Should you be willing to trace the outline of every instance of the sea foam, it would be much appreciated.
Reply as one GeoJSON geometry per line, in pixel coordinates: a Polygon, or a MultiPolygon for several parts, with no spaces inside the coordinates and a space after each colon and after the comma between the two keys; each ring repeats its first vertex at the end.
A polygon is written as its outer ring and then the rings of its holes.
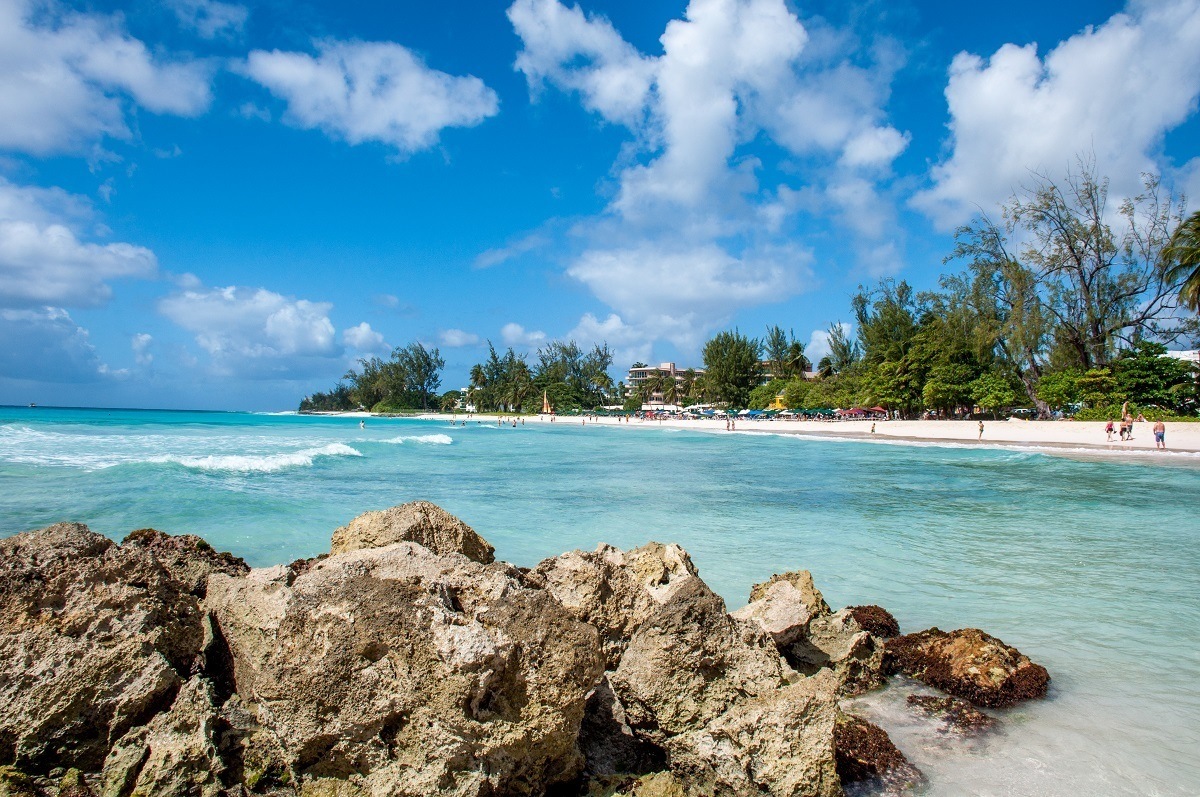
{"type": "Polygon", "coordinates": [[[418,435],[400,436],[380,441],[389,444],[398,444],[411,443],[441,445],[449,445],[453,443],[453,439],[449,436],[444,434],[429,434],[427,435],[418,435]]]}
{"type": "Polygon", "coordinates": [[[150,462],[176,464],[187,468],[205,471],[250,473],[264,473],[280,471],[288,468],[312,466],[318,457],[362,457],[362,453],[352,447],[339,443],[333,443],[317,448],[312,448],[294,452],[260,455],[163,456],[151,458],[150,462]]]}

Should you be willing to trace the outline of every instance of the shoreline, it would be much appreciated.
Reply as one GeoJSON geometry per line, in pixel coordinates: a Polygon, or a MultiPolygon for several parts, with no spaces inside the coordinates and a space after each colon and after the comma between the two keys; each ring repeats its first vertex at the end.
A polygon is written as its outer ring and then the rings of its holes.
{"type": "MultiPolygon", "coordinates": [[[[1135,423],[1132,440],[1107,442],[1103,421],[984,420],[984,436],[979,440],[978,421],[954,421],[950,420],[826,421],[745,420],[737,419],[735,433],[791,435],[839,441],[992,447],[1049,452],[1079,452],[1117,458],[1134,455],[1144,462],[1146,455],[1173,454],[1200,455],[1200,423],[1167,423],[1165,450],[1156,450],[1151,422],[1135,423]]],[[[581,426],[681,429],[726,434],[725,420],[708,419],[694,420],[632,420],[628,423],[609,417],[556,416],[554,423],[581,426]]],[[[423,413],[412,418],[444,422],[464,419],[463,414],[423,413]]],[[[493,424],[499,419],[511,423],[513,417],[485,413],[472,415],[471,419],[493,424]]],[[[550,423],[547,415],[523,416],[526,423],[550,423]]]]}

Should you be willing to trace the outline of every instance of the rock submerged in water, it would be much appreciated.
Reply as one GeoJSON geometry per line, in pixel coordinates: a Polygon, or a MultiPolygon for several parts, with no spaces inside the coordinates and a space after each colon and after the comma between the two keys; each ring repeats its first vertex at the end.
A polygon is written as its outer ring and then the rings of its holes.
{"type": "Polygon", "coordinates": [[[898,622],[892,614],[882,607],[876,605],[848,606],[847,611],[851,614],[861,627],[877,639],[886,640],[900,635],[900,630],[898,622]]]}
{"type": "Polygon", "coordinates": [[[925,779],[922,773],[912,765],[881,728],[855,715],[839,713],[834,729],[834,744],[839,778],[843,786],[861,784],[872,789],[872,793],[888,795],[902,794],[913,789],[925,779]]]}
{"type": "Polygon", "coordinates": [[[907,704],[916,708],[928,715],[942,719],[942,732],[955,732],[966,735],[976,735],[987,731],[994,727],[996,720],[960,698],[931,695],[911,694],[906,698],[907,704]]]}
{"type": "Polygon", "coordinates": [[[1018,650],[979,630],[970,628],[947,632],[933,628],[928,630],[892,639],[887,642],[885,660],[889,670],[900,672],[933,687],[981,706],[995,708],[1007,707],[1024,700],[1045,696],[1050,678],[1045,668],[1033,662],[1018,650]]]}
{"type": "Polygon", "coordinates": [[[279,795],[361,797],[368,795],[560,795],[838,797],[852,766],[901,786],[912,778],[894,757],[884,731],[846,724],[838,699],[880,684],[883,642],[853,610],[831,611],[806,571],[788,572],[754,588],[750,605],[730,615],[679,546],[653,543],[625,552],[604,544],[592,552],[573,551],[526,570],[495,561],[492,547],[467,525],[427,501],[359,516],[334,534],[333,554],[255,571],[197,538],[139,529],[118,545],[78,524],[62,524],[0,540],[0,754],[0,793],[30,797],[279,795]]]}

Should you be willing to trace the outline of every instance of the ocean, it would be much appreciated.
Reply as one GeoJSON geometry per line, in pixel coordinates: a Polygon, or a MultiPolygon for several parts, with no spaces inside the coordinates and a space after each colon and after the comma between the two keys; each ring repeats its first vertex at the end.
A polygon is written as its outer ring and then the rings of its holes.
{"type": "Polygon", "coordinates": [[[0,408],[0,536],[71,519],[116,539],[141,526],[198,535],[260,567],[325,552],[333,529],[362,512],[417,499],[430,499],[468,522],[497,548],[497,556],[524,567],[572,548],[592,549],[601,541],[629,548],[654,540],[683,544],[707,581],[733,609],[745,604],[751,584],[790,569],[810,569],[831,606],[878,602],[896,615],[904,632],[978,626],[1047,666],[1053,678],[1049,698],[1002,712],[999,732],[973,741],[946,735],[909,713],[903,698],[914,686],[899,682],[855,702],[855,708],[887,728],[899,746],[929,776],[928,795],[1200,795],[1200,458],[1177,456],[1128,462],[1010,449],[817,440],[785,435],[680,431],[635,424],[622,428],[529,420],[519,427],[399,419],[318,417],[276,414],[0,408]]]}

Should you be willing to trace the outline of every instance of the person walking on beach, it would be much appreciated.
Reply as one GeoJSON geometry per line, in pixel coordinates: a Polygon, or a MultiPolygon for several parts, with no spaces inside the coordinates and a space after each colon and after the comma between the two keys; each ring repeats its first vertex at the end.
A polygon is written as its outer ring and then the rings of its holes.
{"type": "Polygon", "coordinates": [[[982,420],[980,420],[978,426],[978,439],[981,440],[984,432],[984,424],[982,420]]]}
{"type": "Polygon", "coordinates": [[[1156,449],[1166,449],[1165,442],[1165,424],[1160,420],[1154,424],[1153,430],[1156,447],[1156,449]]]}
{"type": "Polygon", "coordinates": [[[1114,421],[1110,418],[1107,423],[1105,429],[1107,436],[1107,441],[1110,442],[1112,441],[1112,436],[1114,432],[1114,421]]]}

